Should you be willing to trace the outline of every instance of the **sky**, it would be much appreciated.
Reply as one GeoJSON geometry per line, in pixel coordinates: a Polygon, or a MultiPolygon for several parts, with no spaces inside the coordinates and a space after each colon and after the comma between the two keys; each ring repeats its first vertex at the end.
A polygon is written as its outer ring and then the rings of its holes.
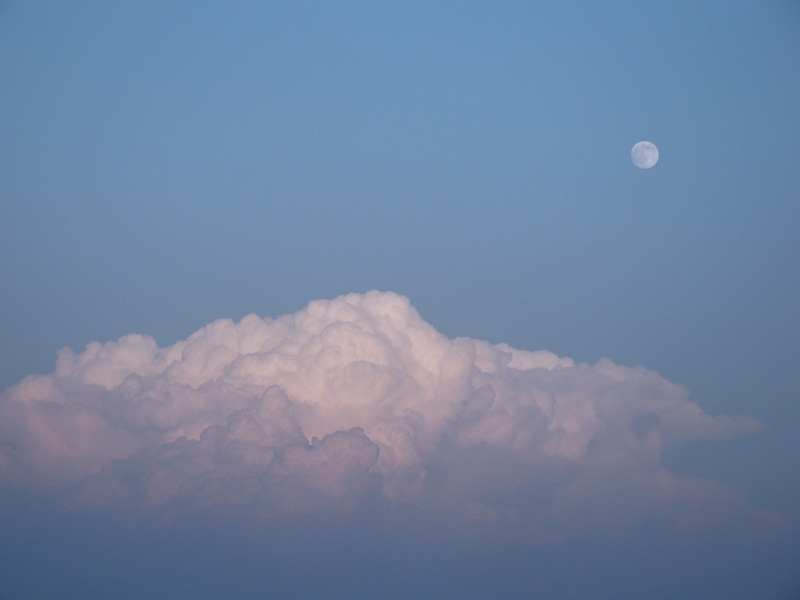
{"type": "Polygon", "coordinates": [[[800,304],[800,7],[793,1],[555,2],[21,2],[0,0],[0,467],[2,593],[16,597],[221,597],[282,597],[795,598],[800,592],[800,304]],[[631,147],[643,139],[659,147],[659,163],[645,171],[631,163],[631,147]]]}

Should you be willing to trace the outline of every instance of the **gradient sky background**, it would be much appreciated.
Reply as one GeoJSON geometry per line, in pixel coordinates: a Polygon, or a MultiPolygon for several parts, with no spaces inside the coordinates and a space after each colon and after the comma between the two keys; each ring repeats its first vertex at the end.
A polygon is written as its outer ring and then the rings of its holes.
{"type": "Polygon", "coordinates": [[[666,457],[676,474],[710,478],[739,490],[750,502],[800,523],[800,367],[800,7],[789,0],[614,2],[577,2],[225,2],[0,2],[0,390],[33,373],[52,373],[56,352],[137,332],[153,335],[161,346],[172,344],[215,319],[293,313],[313,300],[376,289],[405,294],[423,318],[449,337],[466,336],[529,350],[545,349],[592,365],[604,356],[621,365],[643,365],[688,388],[692,400],[710,414],[743,414],[765,423],[767,432],[723,442],[687,444],[666,457]],[[630,147],[643,138],[658,145],[661,160],[649,171],[631,164],[630,147]]]}

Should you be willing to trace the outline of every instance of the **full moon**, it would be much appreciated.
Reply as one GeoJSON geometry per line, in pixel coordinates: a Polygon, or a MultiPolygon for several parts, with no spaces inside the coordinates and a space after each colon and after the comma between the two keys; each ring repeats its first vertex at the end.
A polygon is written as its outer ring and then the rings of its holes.
{"type": "Polygon", "coordinates": [[[652,143],[648,141],[640,141],[634,145],[631,151],[631,160],[636,166],[642,169],[648,169],[654,166],[657,162],[659,158],[659,152],[657,147],[652,143]]]}

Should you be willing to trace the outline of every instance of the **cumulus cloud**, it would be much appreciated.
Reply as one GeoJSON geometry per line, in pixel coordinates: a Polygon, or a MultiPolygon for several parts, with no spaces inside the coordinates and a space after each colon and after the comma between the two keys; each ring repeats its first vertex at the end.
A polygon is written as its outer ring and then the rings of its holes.
{"type": "Polygon", "coordinates": [[[0,481],[4,487],[68,489],[67,506],[123,506],[154,509],[198,510],[221,505],[248,507],[264,517],[321,513],[346,514],[368,504],[440,515],[461,526],[513,523],[531,527],[591,510],[610,515],[650,512],[720,500],[725,494],[711,482],[683,480],[664,468],[662,457],[666,446],[691,440],[728,438],[761,430],[760,423],[744,417],[710,416],[689,400],[686,389],[643,367],[628,368],[604,359],[594,365],[578,364],[547,351],[531,352],[468,338],[449,339],[423,320],[405,296],[375,291],[313,302],[299,312],[273,319],[250,315],[237,322],[219,319],[172,346],[161,348],[147,335],[128,335],[115,342],[89,344],[82,353],[61,349],[53,374],[29,376],[0,395],[0,481]]]}

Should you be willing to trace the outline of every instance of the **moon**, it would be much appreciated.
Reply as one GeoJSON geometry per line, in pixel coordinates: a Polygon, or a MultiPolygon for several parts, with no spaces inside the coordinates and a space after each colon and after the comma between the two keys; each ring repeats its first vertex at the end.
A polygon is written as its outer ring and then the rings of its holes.
{"type": "Polygon", "coordinates": [[[648,169],[652,167],[658,162],[659,156],[658,148],[652,143],[648,141],[640,141],[633,146],[631,150],[631,160],[639,169],[648,169]]]}

